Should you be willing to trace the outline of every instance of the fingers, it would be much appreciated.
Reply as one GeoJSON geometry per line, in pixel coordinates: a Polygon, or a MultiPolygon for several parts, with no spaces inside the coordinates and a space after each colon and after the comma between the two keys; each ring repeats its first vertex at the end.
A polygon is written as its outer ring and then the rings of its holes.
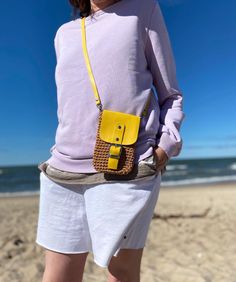
{"type": "Polygon", "coordinates": [[[166,170],[166,163],[162,164],[163,165],[159,164],[156,166],[156,170],[159,171],[161,171],[161,174],[164,174],[166,170]]]}
{"type": "Polygon", "coordinates": [[[157,169],[160,170],[164,169],[164,168],[166,165],[167,164],[166,160],[161,160],[163,161],[157,161],[156,166],[157,169]]]}
{"type": "Polygon", "coordinates": [[[161,171],[161,175],[163,175],[164,174],[166,170],[166,166],[164,166],[164,167],[161,171]]]}
{"type": "Polygon", "coordinates": [[[161,174],[164,174],[166,170],[166,166],[168,161],[169,161],[169,159],[161,156],[156,153],[154,155],[156,162],[156,168],[157,172],[161,171],[161,174]]]}

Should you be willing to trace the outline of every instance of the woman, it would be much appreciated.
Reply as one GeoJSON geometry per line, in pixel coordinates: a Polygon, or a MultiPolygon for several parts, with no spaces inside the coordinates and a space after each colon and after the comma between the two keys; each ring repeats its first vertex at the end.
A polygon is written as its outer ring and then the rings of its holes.
{"type": "Polygon", "coordinates": [[[149,227],[160,189],[161,176],[169,159],[179,154],[182,147],[182,140],[180,134],[180,126],[185,115],[182,110],[183,98],[176,81],[175,64],[166,27],[158,3],[154,0],[87,0],[69,0],[76,12],[80,11],[80,17],[64,24],[57,30],[54,41],[57,61],[56,76],[58,107],[58,126],[54,145],[50,150],[52,155],[48,160],[40,164],[40,207],[36,242],[46,249],[46,265],[42,282],[82,281],[84,268],[88,252],[93,253],[95,263],[102,267],[107,267],[109,272],[108,281],[140,281],[140,265],[149,227]],[[104,108],[138,115],[142,113],[147,100],[150,99],[147,115],[142,118],[135,154],[135,172],[126,177],[106,177],[95,169],[92,162],[99,113],[95,103],[82,49],[81,36],[81,17],[85,17],[87,49],[94,76],[104,108]],[[153,89],[157,90],[157,98],[154,94],[153,89]]]}

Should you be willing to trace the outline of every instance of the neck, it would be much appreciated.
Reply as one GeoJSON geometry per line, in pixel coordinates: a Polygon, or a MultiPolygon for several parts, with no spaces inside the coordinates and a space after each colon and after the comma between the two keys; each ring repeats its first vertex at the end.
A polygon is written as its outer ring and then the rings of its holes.
{"type": "Polygon", "coordinates": [[[91,8],[92,12],[95,12],[101,9],[103,9],[110,5],[114,4],[116,2],[120,0],[91,0],[91,8]]]}

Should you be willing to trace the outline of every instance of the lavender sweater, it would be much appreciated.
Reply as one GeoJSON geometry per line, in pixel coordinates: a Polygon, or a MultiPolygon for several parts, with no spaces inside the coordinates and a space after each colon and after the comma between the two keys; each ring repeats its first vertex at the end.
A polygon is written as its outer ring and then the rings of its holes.
{"type": "MultiPolygon", "coordinates": [[[[86,29],[87,47],[91,65],[103,107],[105,109],[129,113],[141,116],[148,96],[152,95],[147,116],[142,118],[136,149],[135,163],[151,155],[155,146],[161,147],[167,154],[169,158],[176,156],[180,153],[182,146],[182,139],[180,135],[180,125],[185,116],[183,112],[183,97],[177,83],[175,63],[168,34],[159,4],[154,0],[121,0],[101,10],[96,11],[94,15],[86,17],[86,29]],[[156,88],[157,98],[152,89],[156,88]]],[[[96,105],[83,54],[81,39],[81,17],[61,25],[56,32],[54,43],[57,62],[55,73],[58,106],[57,110],[58,124],[55,136],[55,144],[50,148],[51,156],[47,161],[51,166],[66,171],[82,173],[96,173],[92,163],[98,121],[99,111],[96,105]]]]}

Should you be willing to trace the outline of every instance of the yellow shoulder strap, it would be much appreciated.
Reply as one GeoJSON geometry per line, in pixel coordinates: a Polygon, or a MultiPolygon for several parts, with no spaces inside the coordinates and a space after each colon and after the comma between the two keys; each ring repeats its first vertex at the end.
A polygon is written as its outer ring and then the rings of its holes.
{"type": "MultiPolygon", "coordinates": [[[[86,39],[85,24],[85,17],[82,17],[81,20],[82,39],[82,43],[83,51],[87,68],[91,83],[95,98],[96,104],[101,111],[102,108],[102,106],[101,102],[97,88],[94,77],[92,71],[89,59],[86,43],[86,39]]],[[[150,96],[152,94],[150,94],[145,107],[142,114],[144,116],[147,114],[148,106],[149,108],[150,96]]]]}
{"type": "Polygon", "coordinates": [[[88,71],[90,79],[94,93],[96,102],[96,105],[99,107],[101,107],[101,101],[98,92],[97,88],[92,71],[88,55],[86,44],[85,24],[85,17],[82,17],[81,23],[82,27],[82,41],[83,51],[86,63],[86,64],[88,71]]]}

